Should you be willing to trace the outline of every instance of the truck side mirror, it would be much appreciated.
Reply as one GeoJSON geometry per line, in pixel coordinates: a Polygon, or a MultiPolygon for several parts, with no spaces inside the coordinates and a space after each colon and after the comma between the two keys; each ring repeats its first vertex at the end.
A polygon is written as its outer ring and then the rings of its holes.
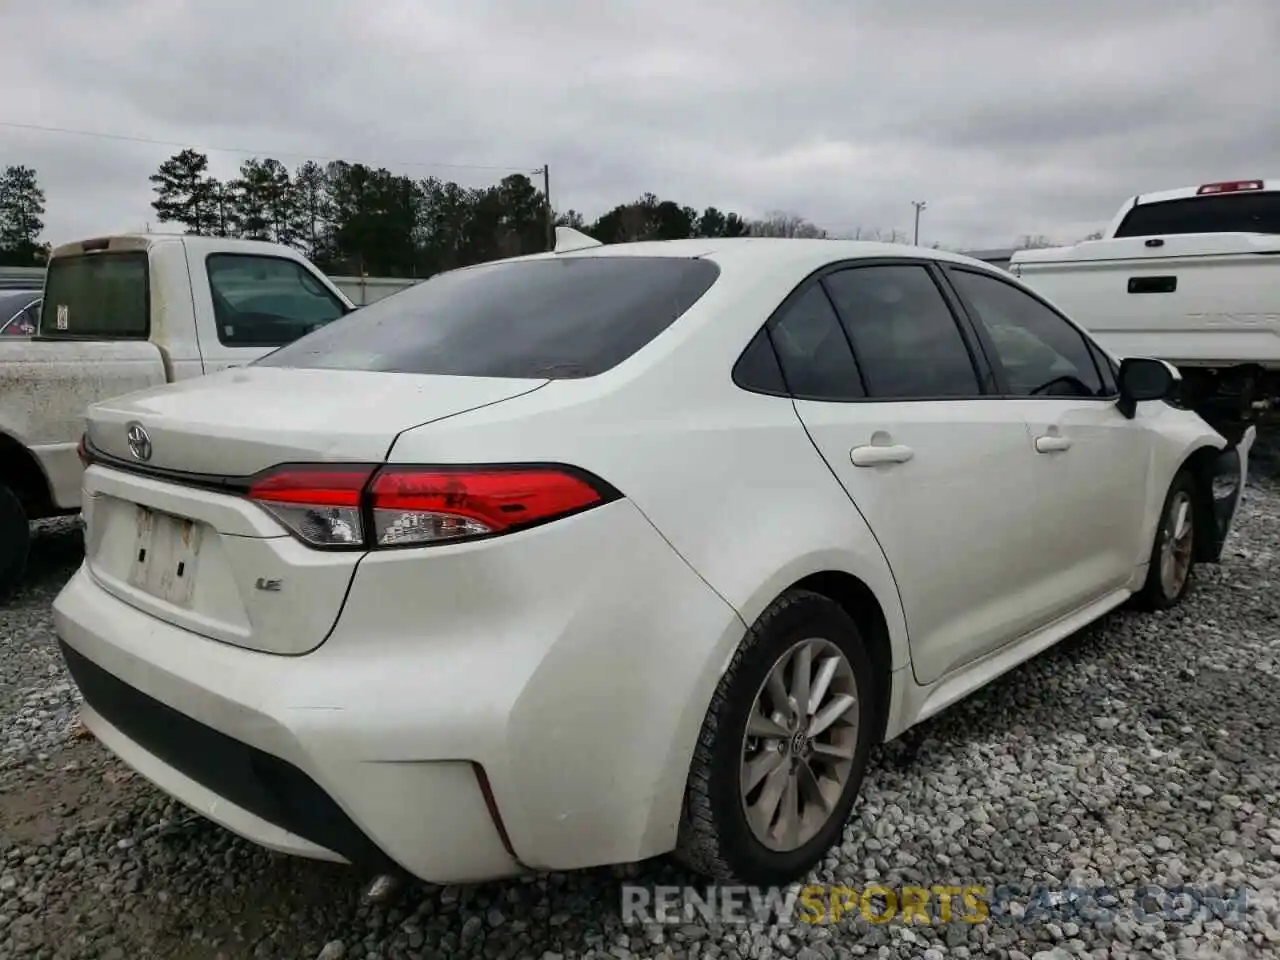
{"type": "Polygon", "coordinates": [[[1176,396],[1181,383],[1181,376],[1176,367],[1164,361],[1150,358],[1126,358],[1121,361],[1118,379],[1120,398],[1117,407],[1125,417],[1131,419],[1136,415],[1136,403],[1153,400],[1169,400],[1176,396]]]}

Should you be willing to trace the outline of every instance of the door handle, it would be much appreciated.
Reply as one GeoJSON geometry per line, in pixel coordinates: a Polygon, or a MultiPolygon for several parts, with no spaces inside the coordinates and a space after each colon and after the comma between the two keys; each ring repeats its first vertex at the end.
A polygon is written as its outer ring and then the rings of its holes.
{"type": "Polygon", "coordinates": [[[854,466],[863,467],[869,467],[884,464],[905,463],[913,458],[914,452],[912,448],[902,445],[865,445],[853,449],[850,454],[850,459],[854,466]]]}
{"type": "Polygon", "coordinates": [[[1035,439],[1035,447],[1038,453],[1043,453],[1062,452],[1070,449],[1072,445],[1072,441],[1067,437],[1051,435],[1040,436],[1035,439]]]}

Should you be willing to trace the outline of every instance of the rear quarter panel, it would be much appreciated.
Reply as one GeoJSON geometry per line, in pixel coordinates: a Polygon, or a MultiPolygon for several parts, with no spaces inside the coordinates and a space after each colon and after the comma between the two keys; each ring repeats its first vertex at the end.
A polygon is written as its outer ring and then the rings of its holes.
{"type": "MultiPolygon", "coordinates": [[[[597,473],[633,501],[694,570],[750,624],[786,587],[809,574],[837,569],[859,578],[876,594],[888,622],[895,668],[907,663],[906,633],[896,586],[874,536],[814,448],[789,399],[745,392],[732,383],[732,368],[748,340],[805,273],[761,270],[746,279],[741,272],[717,283],[684,317],[631,359],[598,378],[556,381],[518,398],[402,433],[390,450],[391,461],[424,463],[563,462],[597,473]]],[[[734,651],[715,651],[726,663],[734,651]]]]}

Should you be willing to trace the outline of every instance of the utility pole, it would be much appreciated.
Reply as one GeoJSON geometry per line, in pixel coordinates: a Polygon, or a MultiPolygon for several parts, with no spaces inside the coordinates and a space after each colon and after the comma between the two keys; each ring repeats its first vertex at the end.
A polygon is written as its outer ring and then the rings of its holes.
{"type": "Polygon", "coordinates": [[[552,208],[549,181],[549,164],[544,164],[542,171],[544,183],[544,196],[546,209],[545,213],[546,247],[549,252],[554,250],[554,214],[552,208]]]}
{"type": "Polygon", "coordinates": [[[919,246],[919,231],[920,215],[923,210],[927,208],[927,203],[924,201],[912,201],[912,204],[915,209],[915,213],[914,222],[915,220],[913,245],[919,246]]]}

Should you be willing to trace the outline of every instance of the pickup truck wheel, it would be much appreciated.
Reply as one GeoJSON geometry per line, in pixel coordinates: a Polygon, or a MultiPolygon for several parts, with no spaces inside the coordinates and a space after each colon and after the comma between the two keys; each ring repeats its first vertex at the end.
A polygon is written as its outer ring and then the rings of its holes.
{"type": "Polygon", "coordinates": [[[21,503],[10,487],[0,484],[0,600],[6,599],[16,588],[21,581],[25,568],[29,549],[30,533],[29,521],[21,503]]]}
{"type": "Polygon", "coordinates": [[[839,605],[815,593],[795,589],[775,600],[748,632],[713,696],[693,757],[675,854],[686,866],[720,881],[771,885],[791,883],[806,874],[840,838],[866,768],[874,727],[874,672],[855,623],[839,605]]]}
{"type": "Polygon", "coordinates": [[[1197,536],[1202,532],[1197,530],[1196,490],[1194,480],[1190,473],[1183,469],[1175,478],[1165,498],[1151,554],[1146,582],[1135,598],[1139,607],[1149,610],[1167,609],[1181,601],[1191,586],[1197,536]]]}

